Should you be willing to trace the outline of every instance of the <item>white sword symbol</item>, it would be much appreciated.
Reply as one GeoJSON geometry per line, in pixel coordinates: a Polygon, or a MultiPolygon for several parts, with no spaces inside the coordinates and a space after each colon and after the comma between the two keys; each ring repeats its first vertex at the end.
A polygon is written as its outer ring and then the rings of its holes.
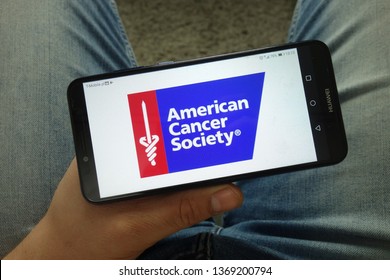
{"type": "Polygon", "coordinates": [[[146,147],[145,152],[147,155],[148,159],[152,166],[156,165],[155,157],[156,159],[157,154],[155,153],[157,149],[156,145],[159,140],[159,139],[158,135],[151,135],[146,105],[144,101],[142,101],[142,108],[144,123],[145,128],[146,136],[140,138],[139,140],[140,144],[146,147]]]}

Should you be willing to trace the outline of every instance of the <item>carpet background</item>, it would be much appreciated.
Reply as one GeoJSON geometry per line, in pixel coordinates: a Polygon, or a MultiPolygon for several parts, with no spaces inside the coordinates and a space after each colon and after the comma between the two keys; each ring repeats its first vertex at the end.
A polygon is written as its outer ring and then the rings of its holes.
{"type": "Polygon", "coordinates": [[[164,61],[177,61],[263,47],[278,44],[285,42],[296,0],[180,0],[117,0],[118,8],[127,33],[136,55],[139,65],[149,65],[164,61]]]}

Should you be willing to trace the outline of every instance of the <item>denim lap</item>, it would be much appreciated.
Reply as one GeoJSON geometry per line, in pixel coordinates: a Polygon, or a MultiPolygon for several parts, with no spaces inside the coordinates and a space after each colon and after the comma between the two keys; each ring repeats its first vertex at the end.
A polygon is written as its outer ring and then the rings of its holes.
{"type": "MultiPolygon", "coordinates": [[[[289,42],[318,38],[328,44],[331,50],[347,134],[349,149],[348,157],[338,165],[239,182],[244,193],[245,201],[243,207],[225,214],[223,228],[210,220],[181,231],[160,242],[145,252],[142,258],[211,258],[234,259],[252,258],[263,259],[283,258],[288,259],[324,259],[357,258],[390,259],[390,168],[389,164],[390,138],[388,109],[390,105],[390,69],[389,23],[390,1],[298,1],[290,30],[289,42]]],[[[46,211],[56,187],[74,154],[66,97],[66,89],[69,82],[78,77],[132,67],[136,62],[130,45],[127,40],[113,1],[69,1],[61,0],[39,1],[16,1],[4,0],[0,12],[0,31],[3,47],[0,51],[0,107],[2,148],[0,152],[0,201],[0,255],[4,256],[29,232],[46,211]]]]}

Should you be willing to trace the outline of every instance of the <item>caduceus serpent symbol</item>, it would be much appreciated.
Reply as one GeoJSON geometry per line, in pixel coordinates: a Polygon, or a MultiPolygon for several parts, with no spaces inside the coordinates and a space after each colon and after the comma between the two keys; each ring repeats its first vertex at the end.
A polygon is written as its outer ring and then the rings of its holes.
{"type": "Polygon", "coordinates": [[[142,101],[142,108],[144,123],[146,134],[146,136],[140,138],[139,140],[140,144],[146,147],[145,152],[149,161],[153,167],[157,164],[156,163],[155,159],[157,155],[156,152],[157,149],[156,144],[158,143],[159,139],[158,135],[151,135],[146,105],[144,101],[142,101]]]}

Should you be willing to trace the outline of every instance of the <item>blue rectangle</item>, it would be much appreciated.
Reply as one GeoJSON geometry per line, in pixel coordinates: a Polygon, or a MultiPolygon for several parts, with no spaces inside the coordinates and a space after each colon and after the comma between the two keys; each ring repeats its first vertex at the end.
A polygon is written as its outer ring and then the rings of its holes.
{"type": "Polygon", "coordinates": [[[252,159],[257,127],[265,73],[260,73],[188,85],[158,90],[156,91],[160,117],[164,140],[169,172],[175,172],[240,161],[252,159]]]}

